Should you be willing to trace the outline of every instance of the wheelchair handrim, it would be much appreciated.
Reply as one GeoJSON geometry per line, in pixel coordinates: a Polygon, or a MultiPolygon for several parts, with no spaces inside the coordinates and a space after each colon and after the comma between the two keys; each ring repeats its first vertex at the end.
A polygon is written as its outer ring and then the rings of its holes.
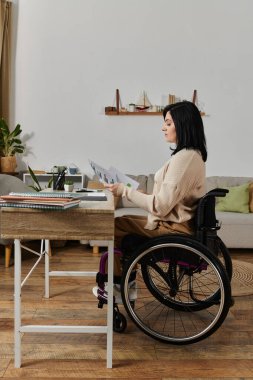
{"type": "Polygon", "coordinates": [[[139,255],[135,257],[128,268],[126,275],[126,280],[124,284],[124,293],[127,294],[127,286],[130,274],[133,269],[142,258],[146,255],[150,253],[155,250],[165,248],[179,248],[188,250],[197,255],[203,259],[211,266],[214,271],[219,283],[220,291],[220,306],[218,311],[215,317],[209,325],[204,329],[202,331],[188,337],[165,337],[161,334],[145,325],[142,321],[137,315],[131,306],[130,301],[128,297],[124,297],[127,307],[128,313],[129,311],[131,317],[137,325],[139,325],[142,330],[157,338],[161,340],[167,341],[171,341],[179,343],[184,343],[201,340],[204,335],[210,331],[214,327],[221,316],[225,299],[225,295],[223,282],[217,264],[212,262],[207,256],[195,248],[190,246],[179,243],[164,243],[155,245],[145,250],[139,255]]]}

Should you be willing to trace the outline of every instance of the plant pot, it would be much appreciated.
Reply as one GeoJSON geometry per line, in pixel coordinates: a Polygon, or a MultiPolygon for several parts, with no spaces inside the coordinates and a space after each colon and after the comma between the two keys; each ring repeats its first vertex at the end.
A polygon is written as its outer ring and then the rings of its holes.
{"type": "Polygon", "coordinates": [[[4,173],[14,173],[17,166],[16,157],[14,156],[9,156],[5,157],[1,157],[1,172],[4,173]]]}
{"type": "Polygon", "coordinates": [[[72,192],[74,188],[74,185],[73,184],[71,185],[64,184],[64,190],[67,192],[72,192]]]}

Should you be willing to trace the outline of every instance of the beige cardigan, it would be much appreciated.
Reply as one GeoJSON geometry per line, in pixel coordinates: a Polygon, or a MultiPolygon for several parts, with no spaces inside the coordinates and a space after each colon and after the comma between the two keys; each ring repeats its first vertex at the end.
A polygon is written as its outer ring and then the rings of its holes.
{"type": "Polygon", "coordinates": [[[188,221],[194,217],[194,213],[199,199],[206,193],[205,182],[205,164],[200,153],[192,149],[183,149],[170,158],[170,159],[155,175],[153,192],[151,195],[145,194],[121,184],[119,186],[117,195],[121,195],[134,203],[138,206],[148,211],[148,216],[146,228],[152,230],[156,228],[159,220],[177,223],[182,223],[188,221]]]}

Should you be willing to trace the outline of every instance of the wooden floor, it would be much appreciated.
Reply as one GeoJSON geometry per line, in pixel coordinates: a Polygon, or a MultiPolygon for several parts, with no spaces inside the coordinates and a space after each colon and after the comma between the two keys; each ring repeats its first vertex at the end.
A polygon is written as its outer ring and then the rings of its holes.
{"type": "MultiPolygon", "coordinates": [[[[11,379],[23,378],[28,379],[77,379],[170,379],[253,379],[253,296],[236,297],[235,304],[221,328],[209,338],[193,345],[177,346],[162,344],[148,337],[139,330],[128,320],[128,328],[124,334],[114,334],[113,369],[106,369],[106,337],[102,334],[24,334],[22,338],[22,369],[15,369],[13,362],[13,266],[4,269],[4,256],[1,250],[0,260],[0,377],[11,379]]],[[[91,291],[94,284],[94,279],[76,278],[51,278],[51,297],[48,301],[43,298],[43,265],[42,262],[22,290],[22,321],[31,324],[41,323],[64,324],[103,324],[106,310],[97,309],[97,302],[91,291]]],[[[83,268],[93,270],[98,268],[99,256],[92,255],[91,249],[73,242],[69,242],[64,248],[54,248],[51,260],[52,268],[75,270],[83,268]]],[[[232,257],[253,263],[253,251],[232,251],[232,257]]],[[[23,274],[27,273],[34,260],[32,254],[25,254],[22,261],[23,274]]]]}

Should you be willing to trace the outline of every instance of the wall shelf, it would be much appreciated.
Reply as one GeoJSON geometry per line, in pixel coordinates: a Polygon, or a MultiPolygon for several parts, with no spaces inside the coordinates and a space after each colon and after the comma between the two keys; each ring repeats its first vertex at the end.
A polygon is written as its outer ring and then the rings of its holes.
{"type": "MultiPolygon", "coordinates": [[[[142,111],[132,112],[124,111],[117,113],[117,111],[108,111],[104,113],[106,114],[104,115],[111,116],[161,116],[162,114],[162,112],[154,112],[142,111]]],[[[203,112],[201,112],[201,116],[205,116],[206,114],[203,112]]]]}
{"type": "Polygon", "coordinates": [[[117,111],[108,111],[104,113],[109,116],[149,116],[162,115],[162,112],[154,112],[142,111],[138,111],[132,112],[124,111],[117,113],[117,111]]]}
{"type": "MultiPolygon", "coordinates": [[[[120,105],[120,100],[119,89],[116,89],[116,107],[110,106],[105,107],[105,115],[110,116],[160,116],[163,114],[161,111],[157,112],[148,111],[147,108],[143,107],[146,110],[141,110],[132,112],[128,111],[120,105]]],[[[145,92],[143,92],[143,98],[142,102],[138,102],[137,104],[151,105],[150,104],[150,103],[145,92]]],[[[174,104],[176,99],[177,99],[175,95],[170,94],[169,97],[168,104],[174,104]]],[[[197,98],[197,90],[194,90],[192,100],[193,104],[196,104],[197,98]]],[[[201,116],[206,116],[205,112],[200,112],[201,116]]]]}

